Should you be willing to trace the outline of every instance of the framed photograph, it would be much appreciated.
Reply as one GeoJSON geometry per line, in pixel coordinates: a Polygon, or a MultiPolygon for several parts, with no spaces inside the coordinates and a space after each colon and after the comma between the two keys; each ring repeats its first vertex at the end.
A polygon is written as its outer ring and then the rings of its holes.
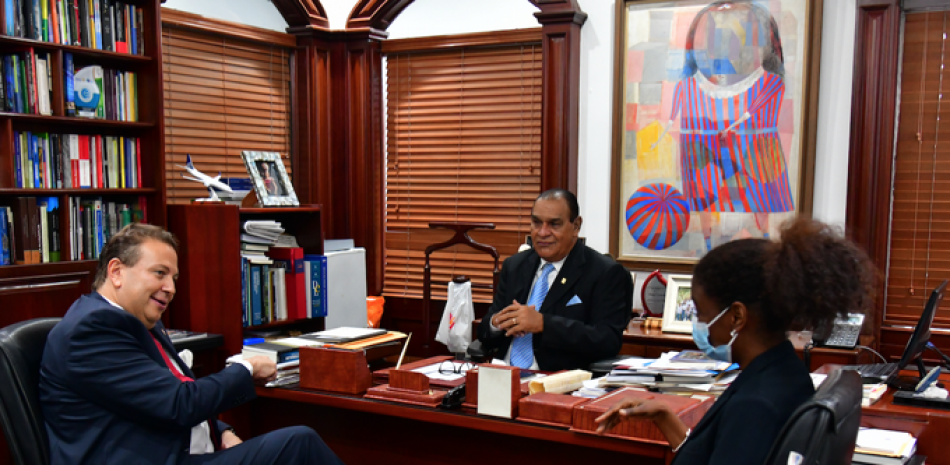
{"type": "Polygon", "coordinates": [[[811,213],[814,162],[822,0],[711,1],[707,0],[621,0],[617,2],[617,25],[612,196],[611,203],[611,253],[630,268],[654,267],[658,263],[667,264],[662,268],[685,271],[714,246],[744,237],[774,238],[781,223],[801,213],[811,213]]]}
{"type": "Polygon", "coordinates": [[[696,308],[691,296],[691,275],[670,275],[667,281],[666,298],[666,302],[664,307],[662,331],[667,332],[688,333],[692,333],[692,319],[696,312],[696,308]]]}
{"type": "Polygon", "coordinates": [[[242,151],[242,156],[256,193],[259,203],[263,206],[298,206],[299,202],[281,159],[280,154],[275,152],[242,151]]]}

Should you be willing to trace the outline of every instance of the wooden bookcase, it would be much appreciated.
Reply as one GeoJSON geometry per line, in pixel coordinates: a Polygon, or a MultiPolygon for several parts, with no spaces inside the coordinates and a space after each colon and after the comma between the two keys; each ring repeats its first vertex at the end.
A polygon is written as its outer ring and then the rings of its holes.
{"type": "MultiPolygon", "coordinates": [[[[179,277],[176,296],[168,310],[168,320],[171,327],[224,335],[224,356],[240,353],[243,342],[241,279],[240,239],[241,225],[248,220],[274,220],[280,222],[287,233],[296,237],[305,254],[323,254],[323,231],[320,205],[283,208],[240,208],[233,205],[212,204],[168,205],[168,229],[177,236],[181,244],[179,248],[179,277]]],[[[308,331],[323,330],[323,318],[312,319],[283,321],[246,328],[253,329],[293,327],[308,331]]]]}
{"type": "MultiPolygon", "coordinates": [[[[59,218],[62,232],[70,229],[67,201],[69,197],[100,198],[104,201],[136,203],[141,196],[146,199],[147,221],[152,224],[166,226],[163,78],[162,74],[160,0],[125,0],[143,10],[143,25],[144,55],[127,54],[0,35],[0,54],[13,53],[31,48],[36,52],[49,53],[52,81],[51,116],[0,112],[0,205],[9,205],[17,197],[57,197],[60,203],[59,218]],[[47,133],[139,137],[141,148],[141,189],[24,189],[16,187],[16,181],[13,134],[22,131],[47,133]],[[76,68],[92,64],[123,71],[131,71],[137,74],[138,122],[129,122],[65,116],[64,73],[64,53],[72,53],[76,68]]],[[[0,327],[19,321],[42,316],[62,316],[80,295],[90,292],[96,261],[86,260],[30,265],[0,266],[0,327]]],[[[60,248],[65,258],[70,256],[68,232],[60,235],[60,248]]]]}

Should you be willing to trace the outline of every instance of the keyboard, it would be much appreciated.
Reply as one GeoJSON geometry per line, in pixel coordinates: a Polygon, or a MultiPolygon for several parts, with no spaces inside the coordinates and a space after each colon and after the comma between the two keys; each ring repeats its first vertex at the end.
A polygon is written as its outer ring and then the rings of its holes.
{"type": "Polygon", "coordinates": [[[898,368],[898,363],[880,363],[876,364],[848,365],[842,367],[842,369],[857,370],[863,381],[869,381],[882,382],[886,381],[892,376],[896,375],[898,368]]]}

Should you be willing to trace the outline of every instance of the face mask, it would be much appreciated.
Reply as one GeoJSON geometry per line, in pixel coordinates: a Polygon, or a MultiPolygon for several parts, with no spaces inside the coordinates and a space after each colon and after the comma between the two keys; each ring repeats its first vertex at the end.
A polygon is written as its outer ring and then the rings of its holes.
{"type": "Polygon", "coordinates": [[[699,349],[703,351],[709,358],[716,360],[732,363],[731,346],[738,334],[734,329],[731,333],[732,338],[728,344],[714,347],[709,340],[709,327],[713,325],[718,319],[728,311],[730,307],[727,307],[708,323],[699,322],[695,315],[692,320],[692,333],[694,341],[699,349]]]}

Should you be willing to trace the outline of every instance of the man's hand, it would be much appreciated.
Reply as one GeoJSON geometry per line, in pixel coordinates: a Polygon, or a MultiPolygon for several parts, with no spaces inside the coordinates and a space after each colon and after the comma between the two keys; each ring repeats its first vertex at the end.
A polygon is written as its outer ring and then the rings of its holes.
{"type": "Polygon", "coordinates": [[[643,417],[652,420],[659,425],[661,422],[665,421],[666,417],[672,414],[667,404],[654,401],[639,399],[628,399],[615,405],[602,415],[594,420],[599,424],[597,431],[598,434],[604,434],[618,424],[630,418],[637,417],[643,417]]]}
{"type": "Polygon", "coordinates": [[[505,331],[507,336],[512,336],[519,337],[529,333],[539,333],[543,332],[544,321],[542,316],[534,307],[520,304],[517,300],[513,300],[512,304],[506,307],[492,318],[492,325],[501,330],[505,331]]]}
{"type": "Polygon", "coordinates": [[[229,429],[224,431],[221,436],[222,444],[222,449],[228,449],[237,445],[241,444],[243,441],[237,436],[229,429]]]}
{"type": "Polygon", "coordinates": [[[253,371],[252,375],[255,381],[259,381],[268,382],[276,379],[276,363],[266,356],[256,356],[244,359],[251,364],[253,371]]]}

